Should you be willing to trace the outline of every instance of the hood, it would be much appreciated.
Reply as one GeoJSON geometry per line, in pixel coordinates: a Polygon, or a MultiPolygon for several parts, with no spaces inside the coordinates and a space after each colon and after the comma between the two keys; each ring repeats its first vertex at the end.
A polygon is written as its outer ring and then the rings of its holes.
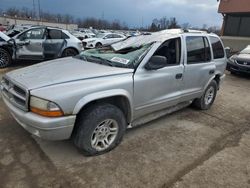
{"type": "Polygon", "coordinates": [[[237,54],[239,55],[235,55],[234,54],[233,59],[242,61],[246,61],[250,62],[250,54],[237,54]]]}
{"type": "Polygon", "coordinates": [[[30,89],[34,89],[52,85],[69,82],[80,80],[91,79],[105,76],[109,76],[128,73],[133,73],[133,69],[129,69],[123,68],[113,67],[90,62],[88,62],[75,58],[70,57],[66,58],[58,59],[49,61],[17,70],[12,71],[6,74],[7,77],[14,80],[19,83],[23,86],[30,90],[30,89]]]}

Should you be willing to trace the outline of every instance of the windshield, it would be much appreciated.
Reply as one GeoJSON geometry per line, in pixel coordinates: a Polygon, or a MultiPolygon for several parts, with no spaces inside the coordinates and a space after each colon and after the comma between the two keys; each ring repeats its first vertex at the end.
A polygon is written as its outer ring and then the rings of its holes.
{"type": "Polygon", "coordinates": [[[107,34],[102,33],[100,33],[95,36],[98,38],[102,38],[107,34]]]}
{"type": "Polygon", "coordinates": [[[241,54],[250,54],[250,46],[248,46],[239,53],[241,54]]]}
{"type": "Polygon", "coordinates": [[[93,49],[88,50],[84,51],[79,55],[80,59],[81,59],[102,64],[107,64],[111,66],[114,66],[128,68],[133,68],[137,67],[141,60],[143,58],[150,48],[151,44],[147,44],[139,47],[131,47],[117,51],[115,51],[111,48],[93,49]]]}

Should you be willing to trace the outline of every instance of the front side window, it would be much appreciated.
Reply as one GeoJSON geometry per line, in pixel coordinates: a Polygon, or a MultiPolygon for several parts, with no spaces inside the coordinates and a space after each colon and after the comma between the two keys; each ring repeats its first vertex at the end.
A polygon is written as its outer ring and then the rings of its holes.
{"type": "Polygon", "coordinates": [[[214,59],[224,58],[225,55],[223,46],[222,45],[220,41],[217,37],[212,37],[211,35],[210,39],[213,51],[214,57],[214,59]]]}
{"type": "Polygon", "coordinates": [[[35,28],[37,29],[32,29],[27,31],[21,35],[19,37],[20,40],[24,40],[35,39],[39,40],[37,39],[43,39],[44,37],[44,29],[42,28],[35,28]]]}
{"type": "Polygon", "coordinates": [[[177,39],[171,39],[163,43],[159,48],[154,54],[154,56],[163,56],[167,58],[167,65],[165,66],[178,65],[180,64],[181,52],[181,39],[179,38],[175,38],[177,39]]]}
{"type": "Polygon", "coordinates": [[[211,60],[211,54],[210,49],[207,38],[206,37],[198,36],[189,36],[187,37],[186,38],[187,56],[187,63],[189,64],[202,63],[207,62],[211,60]]]}
{"type": "Polygon", "coordinates": [[[108,35],[104,38],[108,39],[113,38],[113,35],[111,34],[108,35]]]}

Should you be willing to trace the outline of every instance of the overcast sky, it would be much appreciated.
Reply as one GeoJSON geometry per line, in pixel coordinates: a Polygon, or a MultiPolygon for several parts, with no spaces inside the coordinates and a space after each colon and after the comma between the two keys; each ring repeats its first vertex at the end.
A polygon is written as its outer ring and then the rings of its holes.
{"type": "MultiPolygon", "coordinates": [[[[189,22],[193,26],[201,26],[206,23],[209,26],[221,26],[222,20],[222,16],[217,13],[218,5],[217,0],[40,0],[41,5],[41,9],[54,13],[65,13],[73,15],[75,17],[80,17],[84,18],[89,17],[103,18],[110,20],[118,19],[122,22],[126,22],[130,27],[139,26],[146,26],[150,24],[154,18],[160,18],[164,16],[168,17],[176,17],[179,23],[189,22]]],[[[0,8],[3,10],[10,7],[27,7],[31,9],[33,8],[33,0],[0,0],[0,8]]],[[[38,0],[34,0],[36,8],[38,7],[38,0]]]]}

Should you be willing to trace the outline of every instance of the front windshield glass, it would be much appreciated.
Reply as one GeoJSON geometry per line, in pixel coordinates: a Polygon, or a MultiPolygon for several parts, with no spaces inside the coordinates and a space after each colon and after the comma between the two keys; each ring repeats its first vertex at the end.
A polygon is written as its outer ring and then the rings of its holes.
{"type": "Polygon", "coordinates": [[[239,53],[241,54],[250,54],[250,46],[248,46],[239,53]]]}
{"type": "Polygon", "coordinates": [[[131,47],[117,51],[115,51],[111,48],[92,49],[84,51],[79,55],[80,59],[86,60],[92,62],[96,62],[102,64],[107,64],[111,66],[114,66],[128,68],[133,68],[137,67],[141,60],[148,51],[150,48],[151,44],[147,44],[139,47],[131,47]]]}
{"type": "Polygon", "coordinates": [[[102,33],[100,33],[95,36],[98,38],[102,38],[107,34],[102,33]]]}

